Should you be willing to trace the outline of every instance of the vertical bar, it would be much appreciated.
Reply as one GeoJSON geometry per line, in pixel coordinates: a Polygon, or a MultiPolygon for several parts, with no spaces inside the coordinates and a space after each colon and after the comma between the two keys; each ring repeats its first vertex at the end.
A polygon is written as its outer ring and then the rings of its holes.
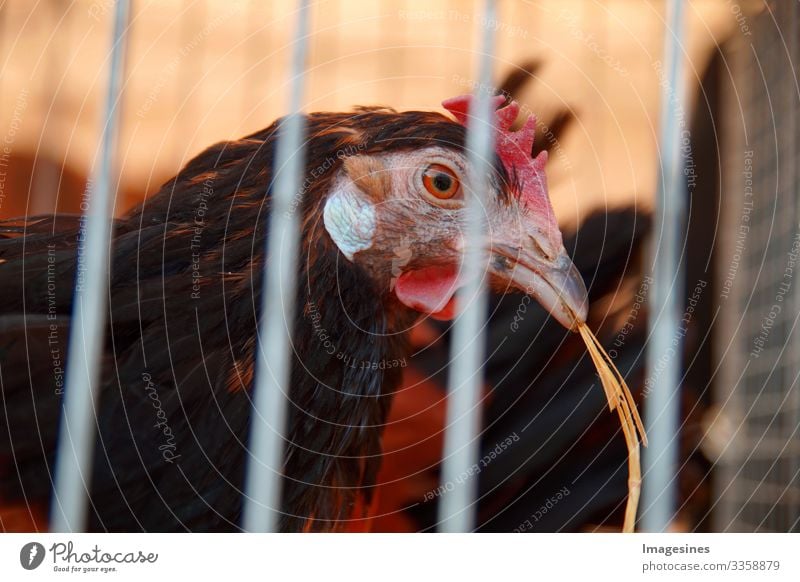
{"type": "Polygon", "coordinates": [[[291,367],[291,334],[293,322],[299,238],[299,221],[292,207],[293,197],[300,196],[304,161],[303,136],[306,122],[300,112],[305,76],[305,65],[308,41],[309,0],[300,0],[291,66],[290,113],[281,123],[274,164],[274,184],[265,252],[268,259],[269,269],[265,269],[255,377],[250,442],[252,456],[247,465],[243,514],[243,530],[254,532],[277,531],[280,515],[281,481],[285,435],[288,410],[287,392],[289,387],[291,367]]]}
{"type": "Polygon", "coordinates": [[[122,79],[129,13],[129,1],[116,2],[108,90],[106,99],[99,165],[94,173],[92,182],[94,189],[89,208],[84,215],[81,227],[84,235],[84,246],[78,246],[78,269],[84,269],[84,284],[76,283],[66,369],[65,394],[57,448],[54,490],[50,529],[56,532],[80,531],[85,529],[95,425],[95,407],[99,387],[109,280],[109,264],[114,186],[114,157],[117,147],[122,79]]]}
{"type": "Polygon", "coordinates": [[[649,341],[647,349],[647,368],[650,373],[665,360],[664,370],[653,377],[651,392],[645,402],[645,415],[649,445],[644,454],[642,530],[652,532],[666,531],[677,507],[676,476],[680,403],[679,386],[682,338],[679,332],[684,284],[683,264],[680,257],[681,238],[685,232],[686,192],[683,177],[684,160],[680,151],[681,132],[685,130],[682,117],[685,113],[684,74],[682,51],[683,27],[683,0],[668,0],[668,27],[665,31],[664,51],[667,82],[663,84],[660,123],[660,142],[661,164],[654,220],[657,230],[651,244],[653,288],[651,299],[649,341]]]}
{"type": "Polygon", "coordinates": [[[439,510],[440,532],[470,532],[475,526],[474,506],[477,488],[475,479],[458,479],[478,461],[479,445],[480,415],[479,402],[482,384],[487,304],[487,292],[482,279],[485,254],[483,200],[488,187],[488,174],[492,166],[494,142],[493,112],[490,107],[491,95],[484,89],[490,86],[492,74],[492,53],[494,41],[495,0],[486,0],[485,4],[477,89],[471,105],[466,145],[470,170],[467,203],[466,248],[462,270],[465,284],[458,294],[459,304],[465,308],[454,323],[449,373],[447,412],[442,478],[449,491],[441,499],[439,510]]]}

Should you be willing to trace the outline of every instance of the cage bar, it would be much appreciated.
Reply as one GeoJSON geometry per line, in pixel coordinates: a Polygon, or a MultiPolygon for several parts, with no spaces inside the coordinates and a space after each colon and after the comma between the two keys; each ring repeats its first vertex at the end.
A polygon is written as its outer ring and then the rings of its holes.
{"type": "Polygon", "coordinates": [[[84,214],[81,229],[85,235],[83,245],[78,247],[78,269],[84,271],[83,284],[76,280],[65,382],[65,393],[57,448],[50,530],[59,533],[85,530],[96,421],[96,403],[101,377],[101,362],[108,297],[109,263],[112,229],[112,196],[116,191],[114,183],[114,164],[120,120],[120,104],[125,51],[128,39],[129,1],[121,0],[115,6],[109,76],[100,149],[100,160],[89,187],[92,195],[90,206],[84,214]]]}
{"type": "Polygon", "coordinates": [[[677,504],[676,470],[678,455],[678,432],[680,408],[679,380],[681,373],[681,353],[682,339],[679,328],[683,306],[681,297],[684,287],[684,265],[680,256],[681,239],[685,232],[686,192],[683,176],[684,160],[680,151],[681,117],[686,113],[685,102],[683,59],[683,0],[669,0],[667,7],[669,16],[664,41],[664,69],[666,80],[662,87],[659,148],[661,160],[657,197],[653,220],[655,227],[650,249],[653,284],[650,304],[649,341],[647,345],[646,363],[651,385],[651,392],[645,402],[645,420],[649,443],[643,455],[644,462],[641,521],[644,531],[657,532],[666,531],[672,521],[677,504]],[[664,368],[658,373],[653,372],[660,367],[664,368]]]}
{"type": "Polygon", "coordinates": [[[291,368],[291,335],[294,310],[299,240],[299,221],[292,199],[300,196],[305,154],[303,140],[305,121],[300,112],[305,78],[305,67],[308,43],[309,1],[300,0],[291,62],[290,113],[281,123],[275,158],[272,196],[265,256],[270,258],[264,277],[253,399],[254,407],[251,420],[250,451],[246,473],[242,528],[251,532],[277,532],[280,516],[281,482],[285,436],[288,412],[288,397],[291,368]]]}
{"type": "Polygon", "coordinates": [[[466,249],[462,269],[465,285],[458,293],[459,304],[465,306],[453,325],[442,473],[442,482],[447,492],[442,498],[439,509],[439,529],[445,532],[470,532],[475,526],[476,479],[464,477],[479,458],[480,414],[479,400],[482,386],[487,304],[487,291],[483,276],[483,266],[485,257],[484,228],[484,202],[494,145],[493,114],[490,103],[492,95],[482,88],[491,87],[494,27],[487,24],[495,21],[495,0],[487,0],[484,6],[481,47],[479,55],[478,84],[470,106],[466,146],[470,169],[467,208],[466,249]]]}

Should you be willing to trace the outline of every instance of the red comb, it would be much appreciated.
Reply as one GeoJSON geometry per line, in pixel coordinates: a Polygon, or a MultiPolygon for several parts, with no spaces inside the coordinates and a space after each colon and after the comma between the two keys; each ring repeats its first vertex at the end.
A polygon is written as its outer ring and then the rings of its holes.
{"type": "MultiPolygon", "coordinates": [[[[509,176],[515,176],[523,186],[519,196],[521,201],[535,212],[547,227],[547,231],[559,239],[552,242],[560,244],[560,232],[549,200],[544,170],[547,160],[547,151],[542,151],[536,158],[532,158],[532,149],[535,135],[536,117],[531,114],[520,129],[514,132],[510,129],[519,114],[520,107],[514,100],[504,107],[505,99],[504,95],[492,96],[490,102],[495,110],[495,149],[509,176]]],[[[457,121],[466,126],[473,95],[462,95],[442,101],[443,107],[453,114],[457,121]]]]}

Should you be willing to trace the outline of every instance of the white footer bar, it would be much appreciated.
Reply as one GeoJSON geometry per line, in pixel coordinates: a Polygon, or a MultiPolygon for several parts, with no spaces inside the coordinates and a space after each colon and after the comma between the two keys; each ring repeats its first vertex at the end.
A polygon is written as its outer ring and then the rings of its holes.
{"type": "Polygon", "coordinates": [[[380,581],[436,580],[648,580],[800,580],[800,537],[795,534],[527,534],[294,534],[7,534],[0,536],[0,572],[4,580],[152,580],[189,579],[186,575],[202,575],[202,580],[268,580],[380,581]]]}

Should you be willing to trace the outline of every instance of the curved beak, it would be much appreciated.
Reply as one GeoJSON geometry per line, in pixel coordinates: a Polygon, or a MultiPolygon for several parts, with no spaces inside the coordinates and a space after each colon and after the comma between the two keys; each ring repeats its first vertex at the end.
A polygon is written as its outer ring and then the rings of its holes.
{"type": "Polygon", "coordinates": [[[562,246],[554,258],[547,255],[531,236],[529,243],[522,248],[516,248],[509,245],[495,245],[492,250],[493,256],[492,262],[494,275],[509,285],[533,297],[558,321],[565,327],[573,331],[577,331],[577,324],[586,320],[588,309],[588,297],[586,288],[581,275],[562,246]]]}

